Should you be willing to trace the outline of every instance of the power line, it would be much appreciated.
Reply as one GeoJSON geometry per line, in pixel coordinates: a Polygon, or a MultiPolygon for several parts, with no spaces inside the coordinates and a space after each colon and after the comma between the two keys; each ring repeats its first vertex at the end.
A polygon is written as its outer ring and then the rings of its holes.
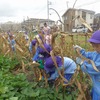
{"type": "Polygon", "coordinates": [[[100,0],[98,1],[96,1],[83,4],[76,7],[77,8],[90,5],[100,2],[100,0]]]}
{"type": "Polygon", "coordinates": [[[42,12],[43,14],[43,12],[46,7],[46,5],[43,5],[45,6],[37,10],[36,8],[36,13],[35,11],[36,15],[40,15],[42,12]]]}

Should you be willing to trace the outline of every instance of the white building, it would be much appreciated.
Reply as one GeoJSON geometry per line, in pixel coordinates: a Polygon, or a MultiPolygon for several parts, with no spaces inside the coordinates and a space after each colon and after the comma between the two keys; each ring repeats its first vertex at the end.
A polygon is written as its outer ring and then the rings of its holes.
{"type": "Polygon", "coordinates": [[[94,20],[94,16],[95,12],[90,10],[80,9],[73,9],[72,8],[68,9],[63,15],[62,18],[64,25],[62,27],[63,30],[61,30],[66,32],[67,31],[71,31],[73,27],[82,26],[82,23],[75,17],[80,16],[90,25],[93,25],[94,20]]]}

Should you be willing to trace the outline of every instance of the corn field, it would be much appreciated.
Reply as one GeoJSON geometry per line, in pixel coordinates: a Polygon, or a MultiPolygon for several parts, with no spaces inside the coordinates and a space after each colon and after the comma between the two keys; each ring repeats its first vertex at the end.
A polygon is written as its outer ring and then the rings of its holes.
{"type": "MultiPolygon", "coordinates": [[[[9,56],[9,58],[14,59],[12,58],[17,58],[20,63],[13,71],[12,69],[12,73],[16,74],[15,75],[19,73],[25,73],[25,74],[30,77],[27,77],[29,81],[33,78],[35,78],[32,80],[38,83],[42,81],[43,81],[45,85],[42,86],[44,87],[48,87],[47,77],[44,71],[39,69],[39,68],[34,67],[34,65],[32,63],[32,59],[33,55],[29,53],[29,44],[32,40],[34,38],[34,34],[29,33],[29,39],[28,43],[25,39],[23,35],[23,33],[17,34],[19,33],[15,33],[16,47],[16,52],[13,52],[7,40],[7,34],[0,34],[0,54],[4,56],[9,56]],[[29,73],[30,73],[31,70],[33,72],[33,76],[31,77],[29,73]],[[44,81],[42,80],[42,76],[44,76],[44,81]]],[[[55,81],[54,87],[56,91],[57,92],[58,92],[60,87],[62,87],[63,94],[63,99],[54,99],[56,100],[87,100],[91,100],[90,96],[90,92],[91,82],[89,76],[85,75],[80,69],[80,67],[81,66],[77,65],[77,70],[76,72],[70,81],[67,85],[62,84],[62,82],[60,78],[55,81]],[[66,98],[65,96],[66,90],[64,90],[68,87],[70,87],[72,88],[71,92],[73,93],[69,95],[74,95],[75,92],[76,99],[68,99],[68,95],[66,98]]],[[[66,56],[72,58],[75,62],[75,59],[78,55],[73,48],[73,45],[77,45],[76,44],[84,48],[88,51],[92,51],[93,50],[91,46],[87,41],[90,38],[91,34],[92,33],[82,33],[78,34],[76,33],[72,34],[62,33],[64,32],[59,32],[60,35],[57,36],[55,40],[55,44],[54,45],[61,48],[63,56],[66,56]]],[[[49,99],[52,100],[54,100],[53,99],[49,99]]]]}

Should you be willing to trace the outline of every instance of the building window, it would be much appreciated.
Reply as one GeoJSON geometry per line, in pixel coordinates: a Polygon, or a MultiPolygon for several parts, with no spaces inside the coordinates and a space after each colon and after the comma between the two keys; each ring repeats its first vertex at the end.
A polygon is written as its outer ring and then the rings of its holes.
{"type": "Polygon", "coordinates": [[[86,20],[86,16],[82,16],[83,19],[86,20]]]}
{"type": "Polygon", "coordinates": [[[74,18],[74,16],[72,16],[72,21],[74,18]]]}
{"type": "Polygon", "coordinates": [[[66,17],[65,15],[64,20],[67,20],[67,16],[66,17]]]}
{"type": "Polygon", "coordinates": [[[90,27],[91,26],[94,24],[90,23],[90,27]]]}
{"type": "Polygon", "coordinates": [[[90,15],[90,19],[94,18],[92,17],[94,16],[90,15]]]}

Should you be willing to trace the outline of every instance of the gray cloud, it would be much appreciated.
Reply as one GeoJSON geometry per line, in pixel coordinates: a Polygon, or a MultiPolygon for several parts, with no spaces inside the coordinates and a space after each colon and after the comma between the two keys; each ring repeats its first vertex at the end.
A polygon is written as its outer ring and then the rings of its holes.
{"type": "MultiPolygon", "coordinates": [[[[3,21],[5,19],[15,19],[15,16],[17,20],[22,19],[23,17],[27,18],[28,15],[28,17],[39,18],[47,18],[47,0],[0,0],[0,21],[3,21]]],[[[60,15],[61,17],[63,13],[67,10],[67,6],[66,1],[70,1],[68,3],[69,8],[72,7],[75,1],[76,0],[48,0],[53,3],[51,4],[53,5],[49,5],[49,7],[54,8],[60,15]]],[[[91,5],[88,5],[87,7],[88,9],[92,10],[92,9],[99,13],[100,11],[100,9],[98,9],[100,4],[100,2],[99,2],[100,0],[97,0],[98,2],[99,3],[95,3],[91,5]]],[[[92,2],[95,0],[88,0],[86,1],[82,0],[78,0],[78,2],[77,2],[75,7],[77,7],[77,5],[83,4],[88,2],[92,2]]],[[[50,13],[52,13],[52,15],[50,15],[50,17],[53,21],[53,19],[58,19],[58,17],[56,13],[54,11],[50,10],[50,13]]],[[[86,7],[80,7],[82,8],[86,8],[86,7]]]]}
{"type": "Polygon", "coordinates": [[[0,17],[7,17],[16,16],[17,8],[16,10],[14,6],[13,8],[13,6],[6,3],[1,4],[3,5],[0,4],[0,17]]]}

